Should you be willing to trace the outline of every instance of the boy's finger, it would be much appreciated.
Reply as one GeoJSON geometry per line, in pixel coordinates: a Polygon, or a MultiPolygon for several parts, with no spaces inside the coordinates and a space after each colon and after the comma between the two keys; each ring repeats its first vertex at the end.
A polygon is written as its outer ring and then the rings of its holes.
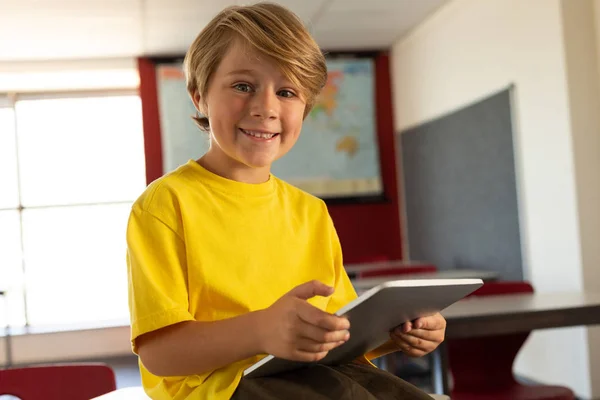
{"type": "Polygon", "coordinates": [[[290,291],[288,295],[302,299],[307,300],[313,297],[318,296],[322,296],[326,297],[332,295],[334,290],[333,287],[326,285],[321,282],[317,280],[313,280],[297,286],[290,291]]]}
{"type": "Polygon", "coordinates": [[[398,334],[407,333],[411,331],[413,329],[412,324],[411,322],[407,322],[403,324],[396,327],[393,331],[394,334],[398,334]]]}
{"type": "Polygon", "coordinates": [[[339,346],[346,342],[341,341],[325,343],[321,343],[308,339],[302,339],[298,342],[297,349],[306,352],[320,353],[323,352],[327,352],[339,346]]]}
{"type": "Polygon", "coordinates": [[[417,329],[436,330],[445,329],[445,321],[441,315],[437,314],[436,315],[427,317],[423,317],[418,319],[414,322],[414,327],[417,329]]]}
{"type": "Polygon", "coordinates": [[[396,336],[400,341],[408,345],[413,348],[425,351],[429,351],[437,346],[437,342],[434,342],[416,337],[409,334],[404,334],[396,336]]]}
{"type": "Polygon", "coordinates": [[[301,320],[307,323],[330,331],[347,330],[350,326],[349,322],[347,318],[337,316],[323,311],[304,301],[298,303],[297,313],[301,320]]]}
{"type": "Polygon", "coordinates": [[[324,358],[328,353],[327,351],[322,352],[318,353],[304,351],[300,350],[296,350],[292,355],[292,360],[306,362],[316,362],[324,358]]]}
{"type": "Polygon", "coordinates": [[[319,343],[329,343],[343,341],[347,340],[349,336],[349,332],[346,330],[337,330],[333,331],[327,330],[317,326],[307,323],[303,322],[301,327],[299,329],[298,334],[301,339],[307,339],[319,343]]]}
{"type": "Polygon", "coordinates": [[[443,339],[443,334],[439,331],[433,331],[421,329],[414,329],[407,334],[402,333],[402,334],[398,335],[402,337],[406,336],[410,336],[414,337],[428,341],[438,342],[443,339]]]}
{"type": "Polygon", "coordinates": [[[421,318],[420,318],[415,321],[415,328],[418,329],[427,329],[428,324],[427,322],[427,318],[425,317],[421,318]]]}

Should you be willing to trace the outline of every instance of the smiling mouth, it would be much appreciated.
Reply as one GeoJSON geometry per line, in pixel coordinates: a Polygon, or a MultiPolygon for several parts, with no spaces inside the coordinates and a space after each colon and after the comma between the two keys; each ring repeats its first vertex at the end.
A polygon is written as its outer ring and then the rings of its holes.
{"type": "Polygon", "coordinates": [[[256,139],[269,140],[274,138],[278,136],[280,134],[278,133],[271,133],[259,131],[245,130],[241,128],[239,128],[240,131],[246,135],[256,139]]]}

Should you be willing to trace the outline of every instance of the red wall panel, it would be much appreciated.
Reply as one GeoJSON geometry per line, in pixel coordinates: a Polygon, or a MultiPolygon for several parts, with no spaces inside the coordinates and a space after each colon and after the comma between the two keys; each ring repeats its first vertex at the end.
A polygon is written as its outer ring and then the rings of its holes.
{"type": "Polygon", "coordinates": [[[376,73],[376,118],[380,155],[382,179],[385,190],[385,195],[388,201],[384,203],[378,203],[347,205],[330,205],[329,210],[339,235],[343,248],[345,263],[367,261],[373,258],[382,256],[392,259],[402,259],[402,244],[400,231],[399,204],[395,152],[395,138],[394,133],[390,67],[388,54],[384,53],[376,57],[375,67],[376,73]]]}

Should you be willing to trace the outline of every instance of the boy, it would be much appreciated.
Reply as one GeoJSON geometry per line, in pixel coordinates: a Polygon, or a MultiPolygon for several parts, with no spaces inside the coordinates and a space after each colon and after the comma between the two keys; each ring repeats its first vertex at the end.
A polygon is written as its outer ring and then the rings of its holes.
{"type": "Polygon", "coordinates": [[[211,21],[192,44],[185,58],[188,91],[201,116],[194,118],[198,126],[210,134],[210,150],[197,161],[191,161],[152,183],[134,204],[127,229],[129,286],[133,351],[139,355],[143,386],[152,399],[267,399],[271,398],[352,399],[391,398],[424,399],[428,396],[394,376],[373,367],[367,359],[399,349],[417,357],[434,349],[443,339],[445,320],[439,315],[416,321],[414,330],[409,322],[394,332],[388,344],[350,364],[337,367],[319,366],[267,378],[242,379],[243,370],[267,354],[294,360],[316,361],[349,339],[349,320],[331,314],[357,296],[344,270],[340,244],[324,203],[269,174],[271,163],[290,150],[300,134],[302,123],[326,81],[327,71],[323,54],[297,17],[281,6],[266,3],[225,9],[211,21]]]}

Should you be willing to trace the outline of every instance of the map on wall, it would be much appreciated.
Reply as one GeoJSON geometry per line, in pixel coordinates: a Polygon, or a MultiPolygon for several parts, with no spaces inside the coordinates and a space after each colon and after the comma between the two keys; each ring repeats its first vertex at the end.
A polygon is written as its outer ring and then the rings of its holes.
{"type": "MultiPolygon", "coordinates": [[[[273,165],[272,174],[318,197],[331,198],[377,196],[383,193],[375,122],[374,63],[372,59],[333,59],[327,61],[328,73],[327,83],[310,114],[305,119],[300,137],[292,150],[273,165]]],[[[163,166],[165,173],[190,160],[198,158],[209,149],[208,135],[197,128],[190,117],[196,111],[185,89],[185,79],[180,65],[158,65],[157,70],[157,81],[163,151],[163,166]]]]}

